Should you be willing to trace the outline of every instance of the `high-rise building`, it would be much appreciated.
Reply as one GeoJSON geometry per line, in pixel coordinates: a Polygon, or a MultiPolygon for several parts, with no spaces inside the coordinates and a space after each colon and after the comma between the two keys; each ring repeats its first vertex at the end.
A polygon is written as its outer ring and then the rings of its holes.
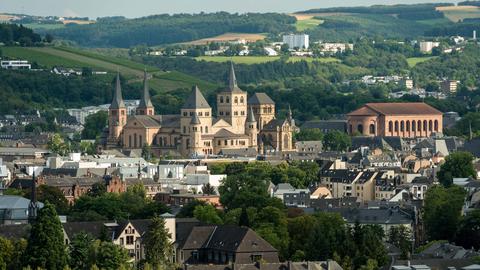
{"type": "Polygon", "coordinates": [[[283,38],[283,43],[288,44],[289,48],[292,49],[296,48],[303,49],[308,49],[309,47],[309,35],[305,34],[290,34],[288,35],[284,35],[283,38]]]}

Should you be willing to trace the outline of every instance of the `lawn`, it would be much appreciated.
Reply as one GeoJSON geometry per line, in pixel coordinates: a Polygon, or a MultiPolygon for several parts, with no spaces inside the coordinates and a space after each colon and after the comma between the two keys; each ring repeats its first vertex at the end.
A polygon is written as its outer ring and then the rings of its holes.
{"type": "Polygon", "coordinates": [[[312,19],[298,20],[297,19],[296,26],[295,24],[297,31],[302,32],[309,29],[314,28],[323,23],[323,21],[318,19],[310,18],[312,19]]]}
{"type": "MultiPolygon", "coordinates": [[[[237,64],[259,64],[273,61],[280,60],[281,56],[268,57],[270,56],[236,56],[232,57],[222,56],[203,56],[194,58],[198,61],[206,61],[222,63],[228,61],[232,61],[237,64]]],[[[321,58],[299,57],[289,57],[288,62],[296,62],[304,60],[304,61],[311,62],[315,61],[322,62],[339,62],[340,60],[331,57],[325,58],[321,58]]]]}
{"type": "MultiPolygon", "coordinates": [[[[67,59],[63,57],[50,54],[45,51],[46,48],[36,48],[14,47],[1,47],[4,56],[15,59],[23,59],[38,63],[38,64],[47,68],[51,68],[55,66],[61,66],[77,68],[88,66],[85,62],[83,62],[71,59],[67,59]]],[[[91,66],[93,68],[98,68],[98,66],[91,66]]]]}
{"type": "Polygon", "coordinates": [[[415,57],[407,58],[408,65],[411,67],[413,67],[420,63],[436,58],[438,56],[430,56],[428,57],[415,57]]]}

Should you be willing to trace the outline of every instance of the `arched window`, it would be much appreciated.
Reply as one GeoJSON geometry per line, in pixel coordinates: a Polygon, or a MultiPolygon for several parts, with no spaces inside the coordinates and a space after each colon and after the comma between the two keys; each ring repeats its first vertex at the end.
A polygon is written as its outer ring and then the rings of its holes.
{"type": "Polygon", "coordinates": [[[416,121],[412,121],[412,131],[415,132],[416,130],[416,121]]]}
{"type": "Polygon", "coordinates": [[[223,103],[224,101],[224,97],[222,96],[220,96],[220,103],[223,103]]]}
{"type": "Polygon", "coordinates": [[[370,124],[369,130],[370,134],[375,134],[375,125],[374,124],[370,124]]]}
{"type": "Polygon", "coordinates": [[[135,132],[134,137],[134,148],[137,148],[137,135],[135,132]]]}
{"type": "Polygon", "coordinates": [[[399,130],[399,125],[398,121],[395,121],[395,132],[398,132],[399,130]]]}
{"type": "Polygon", "coordinates": [[[208,126],[205,126],[205,133],[208,133],[208,126]]]}
{"type": "Polygon", "coordinates": [[[393,132],[393,122],[391,121],[389,121],[388,128],[389,132],[393,132]]]}
{"type": "Polygon", "coordinates": [[[402,120],[400,124],[400,130],[401,132],[405,131],[405,124],[403,120],[402,120]]]}
{"type": "Polygon", "coordinates": [[[289,149],[289,143],[290,145],[289,140],[290,142],[288,135],[286,134],[285,133],[284,138],[283,147],[281,148],[285,149],[289,149]]]}
{"type": "Polygon", "coordinates": [[[133,147],[132,146],[132,137],[133,136],[129,135],[129,148],[133,147]]]}
{"type": "Polygon", "coordinates": [[[429,120],[429,131],[433,131],[433,121],[431,120],[429,120]]]}
{"type": "Polygon", "coordinates": [[[244,101],[244,97],[242,96],[240,99],[240,103],[242,103],[243,105],[244,101]]]}
{"type": "Polygon", "coordinates": [[[143,147],[142,135],[139,135],[139,147],[143,147]]]}
{"type": "Polygon", "coordinates": [[[410,130],[410,121],[406,121],[406,131],[409,132],[410,130]]]}
{"type": "Polygon", "coordinates": [[[357,127],[357,131],[362,134],[363,134],[363,125],[361,124],[360,123],[357,127]]]}
{"type": "Polygon", "coordinates": [[[238,97],[235,97],[234,99],[234,103],[237,104],[238,102],[238,97]]]}
{"type": "Polygon", "coordinates": [[[434,123],[434,129],[437,133],[439,130],[438,120],[435,120],[434,123]]]}
{"type": "Polygon", "coordinates": [[[419,121],[418,119],[417,124],[418,131],[422,131],[422,125],[420,119],[419,121]]]}
{"type": "Polygon", "coordinates": [[[230,103],[230,99],[227,95],[226,99],[226,103],[230,103]]]}
{"type": "Polygon", "coordinates": [[[423,131],[427,131],[428,129],[428,125],[426,120],[424,120],[423,123],[423,131]]]}

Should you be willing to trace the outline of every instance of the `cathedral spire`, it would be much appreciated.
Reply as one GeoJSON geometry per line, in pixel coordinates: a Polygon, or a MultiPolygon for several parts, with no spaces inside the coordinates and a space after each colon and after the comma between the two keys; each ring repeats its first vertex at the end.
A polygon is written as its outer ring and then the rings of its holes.
{"type": "Polygon", "coordinates": [[[229,78],[228,90],[233,91],[237,88],[238,88],[235,72],[234,67],[233,61],[231,61],[230,71],[229,78]]]}
{"type": "Polygon", "coordinates": [[[288,107],[287,118],[290,120],[294,119],[293,118],[293,114],[289,103],[288,107]]]}
{"type": "Polygon", "coordinates": [[[30,197],[30,201],[28,209],[28,216],[30,224],[33,220],[34,222],[37,216],[38,204],[37,205],[36,186],[36,181],[35,172],[33,173],[32,182],[31,193],[30,197]]]}
{"type": "Polygon", "coordinates": [[[142,96],[140,101],[139,108],[145,109],[154,107],[153,106],[150,97],[149,91],[148,80],[148,75],[146,70],[146,68],[144,72],[143,89],[142,96]]]}
{"type": "Polygon", "coordinates": [[[113,100],[111,104],[110,109],[114,109],[125,108],[125,105],[122,96],[122,91],[120,77],[120,73],[117,73],[116,80],[116,84],[114,93],[113,98],[113,100]]]}

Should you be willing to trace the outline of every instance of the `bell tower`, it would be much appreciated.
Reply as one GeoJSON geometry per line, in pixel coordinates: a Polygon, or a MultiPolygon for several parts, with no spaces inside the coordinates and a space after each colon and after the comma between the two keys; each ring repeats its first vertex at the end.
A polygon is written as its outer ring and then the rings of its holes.
{"type": "Polygon", "coordinates": [[[108,115],[109,123],[109,140],[112,142],[119,142],[121,134],[126,123],[127,119],[127,112],[125,104],[122,97],[122,92],[120,79],[120,75],[121,74],[117,73],[115,91],[114,89],[113,99],[111,104],[109,108],[109,117],[108,115]]]}
{"type": "Polygon", "coordinates": [[[136,114],[139,115],[154,115],[154,108],[152,103],[150,97],[148,82],[148,75],[146,71],[146,69],[144,73],[143,90],[142,95],[139,106],[136,110],[136,114]]]}

